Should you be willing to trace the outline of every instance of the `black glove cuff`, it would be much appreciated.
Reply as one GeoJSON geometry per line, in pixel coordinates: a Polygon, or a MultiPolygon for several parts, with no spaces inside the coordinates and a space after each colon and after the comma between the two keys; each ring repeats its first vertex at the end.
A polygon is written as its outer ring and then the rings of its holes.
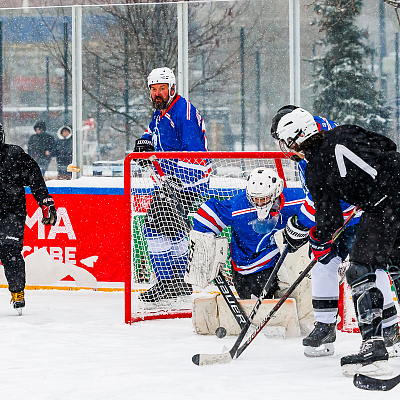
{"type": "Polygon", "coordinates": [[[135,143],[135,146],[134,151],[137,152],[150,152],[155,150],[154,147],[153,143],[151,140],[147,139],[137,139],[135,143]]]}
{"type": "Polygon", "coordinates": [[[47,206],[54,205],[54,201],[52,197],[50,196],[46,198],[45,198],[40,202],[39,206],[43,206],[43,205],[47,206]]]}

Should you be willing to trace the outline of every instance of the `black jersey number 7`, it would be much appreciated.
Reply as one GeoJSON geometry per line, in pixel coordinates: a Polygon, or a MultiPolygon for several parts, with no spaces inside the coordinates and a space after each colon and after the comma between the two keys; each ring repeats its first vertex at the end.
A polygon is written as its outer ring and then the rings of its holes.
{"type": "Polygon", "coordinates": [[[347,174],[347,170],[345,165],[344,158],[345,157],[361,169],[370,175],[374,180],[377,175],[377,170],[371,166],[363,160],[357,155],[345,146],[338,143],[335,147],[335,155],[339,170],[340,176],[344,178],[347,174]]]}

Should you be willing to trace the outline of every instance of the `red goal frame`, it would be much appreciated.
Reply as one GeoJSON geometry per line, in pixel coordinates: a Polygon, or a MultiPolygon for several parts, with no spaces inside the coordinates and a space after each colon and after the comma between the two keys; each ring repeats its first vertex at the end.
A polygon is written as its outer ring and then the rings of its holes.
{"type": "Polygon", "coordinates": [[[132,223],[131,202],[131,160],[147,158],[153,155],[161,159],[169,159],[184,158],[189,160],[199,158],[216,159],[220,158],[233,159],[251,158],[268,159],[274,159],[278,175],[283,179],[286,187],[286,181],[281,160],[288,157],[284,154],[280,152],[256,151],[258,152],[149,152],[145,153],[139,152],[134,152],[127,155],[124,161],[124,213],[125,219],[123,227],[124,231],[125,267],[124,297],[125,303],[125,323],[130,324],[137,321],[152,319],[187,318],[191,318],[192,314],[191,310],[181,310],[171,311],[155,315],[150,314],[139,318],[132,318],[132,264],[131,249],[133,244],[131,230],[132,223]]]}

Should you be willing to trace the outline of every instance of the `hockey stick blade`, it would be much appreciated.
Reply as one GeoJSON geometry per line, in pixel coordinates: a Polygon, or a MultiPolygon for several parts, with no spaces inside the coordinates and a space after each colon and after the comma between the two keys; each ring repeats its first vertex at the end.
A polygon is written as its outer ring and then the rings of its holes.
{"type": "Polygon", "coordinates": [[[192,357],[192,362],[197,365],[201,366],[201,365],[224,364],[231,362],[236,354],[239,347],[252,323],[254,317],[262,302],[266,297],[266,295],[274,280],[277,274],[279,269],[287,255],[290,247],[286,245],[284,250],[281,255],[276,262],[259,298],[254,306],[243,327],[236,341],[230,351],[224,353],[218,354],[197,354],[192,357]]]}
{"type": "Polygon", "coordinates": [[[205,365],[222,364],[226,364],[232,361],[233,357],[230,352],[225,352],[227,353],[215,354],[195,354],[192,358],[192,362],[196,365],[200,366],[205,365]]]}
{"type": "Polygon", "coordinates": [[[390,379],[383,379],[375,378],[358,373],[354,375],[353,382],[354,386],[360,389],[374,391],[388,391],[392,389],[400,383],[400,375],[390,379]]]}

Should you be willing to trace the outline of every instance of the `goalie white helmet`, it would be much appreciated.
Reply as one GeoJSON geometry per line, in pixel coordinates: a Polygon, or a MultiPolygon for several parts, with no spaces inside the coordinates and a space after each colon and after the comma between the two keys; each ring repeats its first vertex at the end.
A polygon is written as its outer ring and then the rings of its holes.
{"type": "Polygon", "coordinates": [[[274,170],[267,168],[256,168],[249,175],[246,187],[246,195],[251,204],[254,205],[257,211],[257,218],[262,221],[266,219],[276,199],[279,197],[283,190],[284,185],[283,181],[274,170]]]}
{"type": "Polygon", "coordinates": [[[176,80],[175,76],[172,70],[166,67],[161,68],[157,68],[152,70],[147,79],[148,88],[150,89],[152,84],[157,84],[164,83],[168,84],[169,92],[169,97],[168,104],[175,94],[176,80]]]}
{"type": "Polygon", "coordinates": [[[288,149],[292,149],[294,143],[298,146],[318,132],[318,128],[313,116],[307,111],[301,108],[297,108],[292,111],[282,116],[279,121],[276,130],[273,135],[279,142],[284,144],[288,149]]]}

